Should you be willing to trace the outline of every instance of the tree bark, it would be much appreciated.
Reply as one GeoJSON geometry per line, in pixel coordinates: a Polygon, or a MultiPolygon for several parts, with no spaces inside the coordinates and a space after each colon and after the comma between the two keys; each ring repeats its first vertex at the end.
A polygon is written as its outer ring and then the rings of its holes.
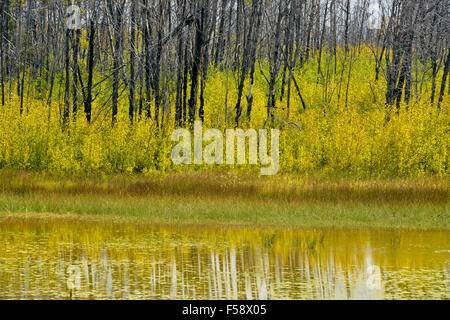
{"type": "Polygon", "coordinates": [[[111,17],[114,22],[114,38],[113,65],[113,71],[112,106],[112,126],[116,123],[117,119],[118,109],[118,92],[119,88],[120,80],[119,76],[122,53],[122,33],[123,11],[125,3],[125,0],[120,1],[122,2],[114,2],[116,3],[109,2],[109,6],[111,17]]]}
{"type": "Polygon", "coordinates": [[[73,106],[72,110],[73,114],[73,116],[75,119],[77,115],[78,105],[78,93],[77,95],[78,89],[78,80],[77,76],[79,51],[80,39],[81,30],[74,30],[75,38],[74,36],[73,49],[73,65],[72,70],[73,102],[73,106]]]}
{"type": "Polygon", "coordinates": [[[5,31],[4,30],[4,26],[5,14],[4,14],[6,3],[2,2],[0,5],[0,72],[1,92],[2,96],[1,98],[1,102],[4,107],[5,103],[5,97],[4,78],[4,51],[3,40],[5,31]]]}
{"type": "Polygon", "coordinates": [[[196,110],[198,90],[199,76],[201,71],[201,67],[202,51],[205,41],[204,35],[205,37],[204,29],[206,21],[206,11],[209,5],[209,0],[202,0],[200,6],[200,18],[196,17],[195,27],[196,33],[193,59],[191,75],[191,92],[189,102],[189,121],[190,125],[194,125],[196,110]]]}
{"type": "Polygon", "coordinates": [[[438,103],[438,107],[439,111],[441,109],[441,105],[445,94],[447,77],[448,77],[450,69],[450,49],[447,54],[446,63],[445,61],[444,71],[442,79],[441,86],[438,103]]]}
{"type": "Polygon", "coordinates": [[[94,65],[95,61],[94,59],[95,41],[95,37],[96,29],[94,19],[90,20],[89,42],[88,53],[87,57],[88,73],[88,81],[86,91],[86,98],[84,106],[84,110],[86,118],[89,124],[91,122],[92,112],[92,91],[93,81],[94,65]]]}
{"type": "Polygon", "coordinates": [[[129,108],[128,113],[130,122],[133,123],[134,119],[135,90],[136,84],[135,68],[136,50],[136,0],[131,0],[131,4],[130,13],[131,17],[130,36],[130,73],[129,96],[129,108]]]}

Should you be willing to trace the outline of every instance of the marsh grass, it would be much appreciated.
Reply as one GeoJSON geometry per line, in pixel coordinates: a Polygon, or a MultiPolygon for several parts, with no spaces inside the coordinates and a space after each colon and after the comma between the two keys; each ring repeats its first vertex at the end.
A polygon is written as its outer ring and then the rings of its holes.
{"type": "Polygon", "coordinates": [[[291,176],[287,177],[281,176],[267,179],[253,176],[236,176],[228,174],[185,174],[150,176],[64,177],[33,172],[17,172],[7,171],[0,174],[0,211],[6,213],[22,212],[68,214],[83,214],[126,218],[161,224],[190,224],[294,227],[347,227],[366,228],[370,227],[424,229],[450,229],[450,217],[448,208],[449,190],[448,180],[433,178],[409,180],[359,180],[308,178],[291,176]]]}
{"type": "Polygon", "coordinates": [[[226,199],[252,201],[271,201],[293,203],[374,203],[379,205],[386,204],[419,204],[444,205],[449,203],[449,180],[445,178],[427,177],[412,179],[403,179],[399,178],[372,180],[359,180],[355,179],[310,177],[292,175],[269,177],[262,177],[254,175],[239,175],[219,173],[202,173],[158,175],[69,176],[58,174],[12,171],[0,171],[0,192],[9,194],[26,195],[50,194],[55,195],[114,196],[177,198],[226,199]]]}

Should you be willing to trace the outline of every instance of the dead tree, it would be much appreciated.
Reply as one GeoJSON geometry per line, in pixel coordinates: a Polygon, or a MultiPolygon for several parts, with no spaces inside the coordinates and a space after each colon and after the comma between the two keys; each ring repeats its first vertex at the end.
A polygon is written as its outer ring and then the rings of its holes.
{"type": "Polygon", "coordinates": [[[87,57],[88,75],[88,81],[86,89],[86,95],[85,93],[86,98],[84,104],[84,110],[86,118],[89,124],[91,122],[92,112],[92,101],[93,97],[92,94],[93,84],[94,66],[95,62],[94,55],[95,46],[96,28],[95,22],[96,16],[96,12],[94,8],[92,8],[93,12],[93,16],[89,22],[89,44],[87,57]]]}
{"type": "Polygon", "coordinates": [[[74,30],[73,49],[73,63],[72,70],[73,102],[72,109],[73,117],[76,118],[78,107],[78,93],[77,95],[78,89],[78,67],[79,69],[78,60],[79,54],[80,38],[81,30],[77,29],[78,30],[74,30]]]}
{"type": "MultiPolygon", "coordinates": [[[[415,30],[414,27],[417,17],[418,3],[410,1],[394,0],[392,5],[391,14],[388,30],[389,36],[386,53],[386,79],[387,81],[386,104],[391,107],[397,99],[397,112],[399,112],[401,98],[406,77],[411,77],[411,66],[412,44],[415,30]]],[[[407,100],[409,98],[409,89],[407,86],[406,91],[407,100]]]]}
{"type": "Polygon", "coordinates": [[[112,98],[112,124],[114,125],[117,120],[118,107],[119,87],[120,80],[119,75],[120,70],[119,70],[122,59],[122,32],[123,16],[124,8],[126,0],[122,0],[117,2],[108,2],[109,13],[114,25],[114,41],[113,64],[113,75],[112,98]]]}
{"type": "Polygon", "coordinates": [[[259,30],[255,30],[258,25],[257,21],[259,12],[260,2],[256,0],[252,2],[252,8],[250,17],[249,22],[249,28],[246,35],[246,41],[244,44],[244,46],[240,78],[238,84],[238,97],[237,102],[235,108],[236,114],[235,121],[237,126],[239,126],[239,121],[242,113],[242,109],[241,102],[243,93],[244,85],[247,75],[252,64],[252,56],[254,53],[253,47],[256,46],[256,34],[259,30]]]}
{"type": "Polygon", "coordinates": [[[133,123],[135,110],[135,101],[136,79],[135,71],[136,51],[136,0],[131,0],[130,14],[131,18],[130,24],[130,44],[129,48],[130,52],[130,59],[129,94],[129,106],[128,115],[131,123],[133,123]]]}
{"type": "Polygon", "coordinates": [[[200,11],[196,13],[195,24],[195,38],[193,60],[192,64],[191,77],[191,90],[189,102],[189,122],[192,126],[195,120],[198,92],[199,76],[201,71],[201,67],[202,51],[206,41],[205,37],[207,25],[207,11],[209,6],[210,0],[201,0],[199,5],[200,7],[200,11]]]}
{"type": "Polygon", "coordinates": [[[280,4],[278,10],[276,24],[273,36],[274,40],[273,48],[269,48],[269,75],[270,79],[268,80],[269,86],[268,92],[267,115],[267,121],[273,121],[274,115],[273,113],[276,106],[276,83],[279,73],[281,65],[281,60],[280,58],[282,49],[281,38],[282,22],[284,18],[285,12],[285,1],[280,0],[280,4]]]}

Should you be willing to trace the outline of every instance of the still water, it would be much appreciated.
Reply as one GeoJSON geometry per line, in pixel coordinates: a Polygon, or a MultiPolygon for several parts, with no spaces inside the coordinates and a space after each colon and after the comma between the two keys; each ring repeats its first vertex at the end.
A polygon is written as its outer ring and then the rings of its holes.
{"type": "Polygon", "coordinates": [[[339,230],[325,229],[283,230],[236,228],[231,229],[145,226],[94,222],[29,220],[24,221],[0,220],[0,299],[379,299],[450,299],[450,233],[445,231],[419,232],[374,230],[339,230]]]}

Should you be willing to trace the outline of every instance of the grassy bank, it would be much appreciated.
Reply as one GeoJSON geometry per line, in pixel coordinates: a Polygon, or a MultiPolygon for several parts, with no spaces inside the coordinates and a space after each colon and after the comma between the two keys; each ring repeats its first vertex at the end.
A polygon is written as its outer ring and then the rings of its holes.
{"type": "Polygon", "coordinates": [[[296,176],[282,176],[267,178],[252,176],[236,176],[228,174],[204,174],[153,176],[64,177],[49,174],[2,171],[0,177],[0,216],[11,217],[14,213],[83,214],[113,217],[149,223],[174,224],[240,225],[288,227],[368,227],[426,229],[450,229],[449,196],[449,183],[447,178],[424,178],[412,180],[399,179],[383,180],[361,180],[307,178],[296,176]]]}

